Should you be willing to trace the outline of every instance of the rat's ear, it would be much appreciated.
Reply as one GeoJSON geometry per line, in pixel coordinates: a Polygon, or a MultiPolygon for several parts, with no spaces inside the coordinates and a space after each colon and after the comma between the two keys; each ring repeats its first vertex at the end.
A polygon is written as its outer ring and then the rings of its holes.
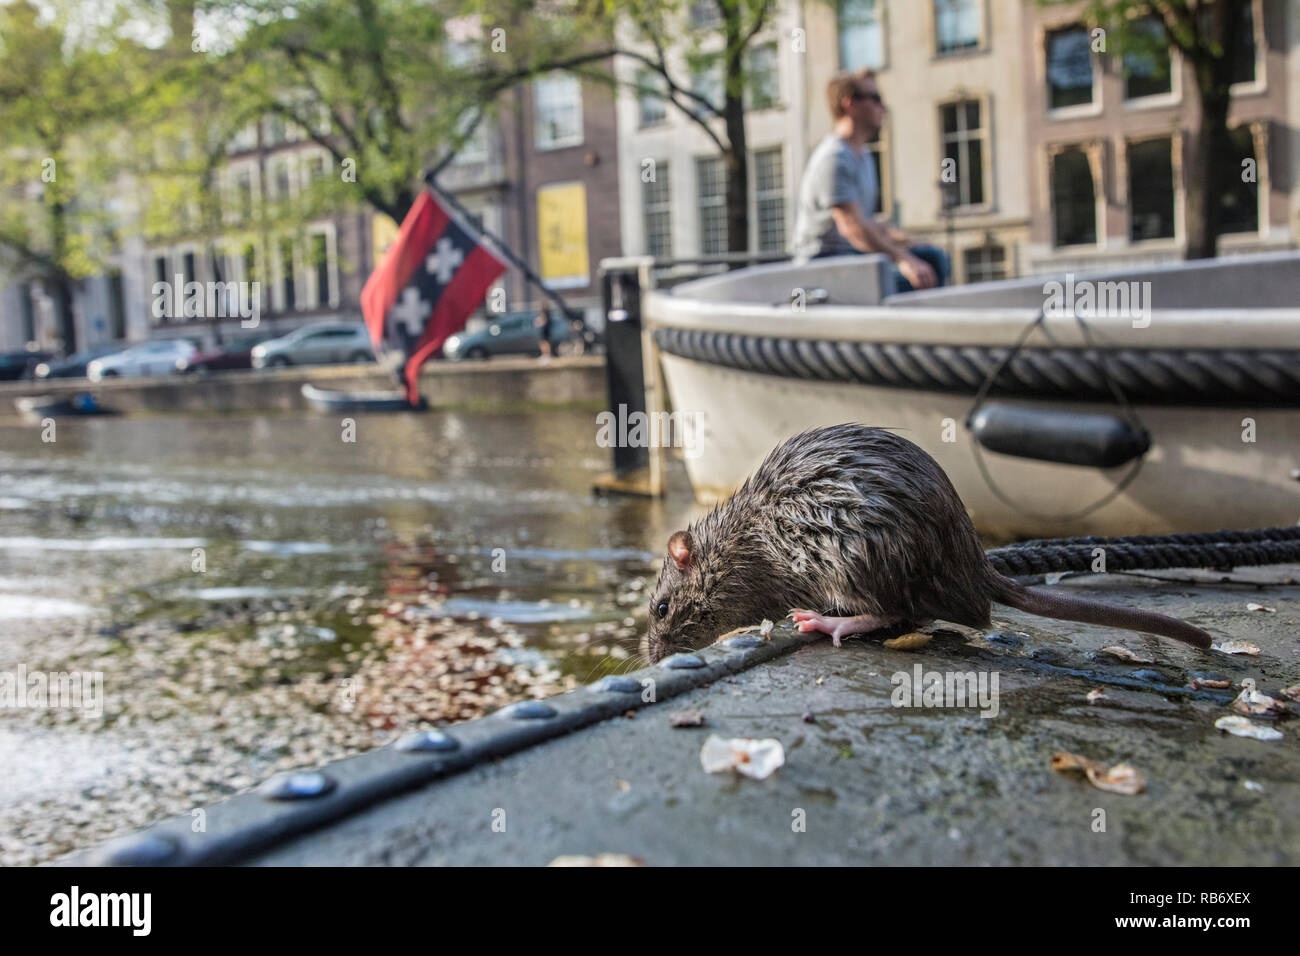
{"type": "Polygon", "coordinates": [[[671,536],[668,543],[668,554],[673,560],[680,572],[688,570],[692,557],[693,544],[688,531],[678,531],[671,536]]]}

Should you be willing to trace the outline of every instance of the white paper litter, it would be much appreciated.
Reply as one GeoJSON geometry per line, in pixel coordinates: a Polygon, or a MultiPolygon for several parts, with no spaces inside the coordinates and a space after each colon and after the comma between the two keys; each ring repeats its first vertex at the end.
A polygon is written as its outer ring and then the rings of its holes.
{"type": "Polygon", "coordinates": [[[710,735],[705,742],[700,753],[701,764],[706,772],[713,773],[733,769],[754,779],[764,779],[784,764],[784,750],[780,741],[772,738],[761,739],[745,738],[722,738],[716,735],[710,735]]]}

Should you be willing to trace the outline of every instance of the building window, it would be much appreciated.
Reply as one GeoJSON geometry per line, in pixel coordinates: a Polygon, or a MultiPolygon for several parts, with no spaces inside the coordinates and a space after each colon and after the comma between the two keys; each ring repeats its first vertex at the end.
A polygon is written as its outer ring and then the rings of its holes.
{"type": "Polygon", "coordinates": [[[1073,147],[1061,151],[1053,157],[1051,179],[1055,245],[1059,246],[1096,244],[1097,239],[1097,216],[1095,188],[1089,159],[1083,148],[1073,147]]]}
{"type": "Polygon", "coordinates": [[[268,148],[276,146],[286,141],[286,130],[284,118],[276,113],[266,116],[264,123],[264,145],[268,148]]]}
{"type": "Polygon", "coordinates": [[[783,252],[786,248],[786,204],[783,153],[780,146],[754,152],[755,207],[756,211],[757,247],[760,252],[783,252]]]}
{"type": "Polygon", "coordinates": [[[192,252],[187,252],[182,255],[183,277],[183,282],[187,284],[196,281],[196,255],[192,252]]]}
{"type": "Polygon", "coordinates": [[[1094,73],[1089,33],[1083,25],[1076,25],[1048,32],[1046,40],[1047,66],[1046,70],[1049,92],[1048,103],[1049,109],[1058,109],[1093,103],[1094,73]]]}
{"type": "Polygon", "coordinates": [[[643,226],[646,237],[646,254],[659,259],[670,259],[672,255],[671,198],[668,161],[654,163],[650,180],[642,180],[643,226]]]}
{"type": "Polygon", "coordinates": [[[1136,40],[1142,45],[1137,49],[1126,51],[1123,58],[1126,100],[1172,93],[1171,51],[1166,41],[1163,23],[1154,16],[1148,15],[1132,24],[1136,40]]]}
{"type": "Polygon", "coordinates": [[[726,173],[723,159],[719,157],[704,157],[696,160],[698,201],[700,224],[700,252],[704,255],[725,253],[728,248],[726,189],[726,173]]]}
{"type": "Polygon", "coordinates": [[[125,293],[123,277],[121,271],[114,271],[110,276],[109,301],[111,338],[118,340],[124,339],[126,335],[126,314],[125,293]]]}
{"type": "Polygon", "coordinates": [[[956,207],[981,205],[985,202],[984,185],[984,160],[985,134],[981,124],[981,104],[974,100],[969,100],[940,106],[942,130],[944,166],[954,170],[956,179],[951,185],[951,206],[956,207]],[[946,161],[955,161],[955,165],[946,161]]]}
{"type": "MultiPolygon", "coordinates": [[[[481,117],[473,132],[464,140],[452,161],[453,165],[469,165],[487,162],[489,155],[489,124],[486,117],[481,117]]],[[[472,111],[462,114],[458,122],[458,135],[464,136],[476,114],[472,111]]]]}
{"type": "Polygon", "coordinates": [[[933,0],[936,37],[936,51],[941,54],[978,47],[981,36],[981,0],[933,0]]]}
{"type": "Polygon", "coordinates": [[[168,264],[166,256],[156,256],[154,259],[154,278],[155,282],[163,282],[170,283],[172,278],[168,274],[168,264]]]}
{"type": "Polygon", "coordinates": [[[748,63],[747,108],[757,110],[771,108],[779,101],[780,91],[777,51],[777,43],[766,43],[752,49],[748,54],[748,63]]]}
{"type": "Polygon", "coordinates": [[[246,221],[252,218],[254,205],[254,191],[251,170],[246,168],[236,173],[236,186],[238,209],[238,213],[241,220],[246,221]]]}
{"type": "Polygon", "coordinates": [[[534,83],[535,129],[535,145],[537,149],[553,149],[578,145],[583,143],[583,117],[581,81],[574,75],[561,72],[556,72],[538,78],[534,83]]]}
{"type": "Polygon", "coordinates": [[[1128,187],[1130,211],[1130,240],[1137,241],[1175,237],[1175,200],[1172,155],[1172,141],[1167,137],[1129,144],[1127,149],[1128,165],[1128,187]]]}
{"type": "Polygon", "coordinates": [[[838,7],[838,19],[841,69],[880,68],[884,65],[884,34],[881,19],[881,3],[877,0],[840,0],[838,7]]]}
{"type": "Polygon", "coordinates": [[[660,125],[667,120],[667,105],[663,92],[663,80],[659,74],[647,70],[639,71],[637,79],[639,116],[639,121],[642,128],[660,125]]]}
{"type": "Polygon", "coordinates": [[[1248,168],[1257,170],[1254,139],[1250,127],[1240,126],[1230,131],[1232,161],[1227,171],[1228,179],[1219,191],[1220,211],[1220,230],[1224,233],[1259,232],[1259,193],[1258,174],[1247,176],[1244,171],[1248,168]]]}
{"type": "Polygon", "coordinates": [[[692,28],[699,29],[714,27],[722,22],[717,0],[692,0],[689,7],[689,21],[692,28]]]}
{"type": "Polygon", "coordinates": [[[326,170],[326,160],[323,154],[308,155],[304,161],[304,186],[309,187],[317,181],[324,178],[326,170]]]}
{"type": "Polygon", "coordinates": [[[971,283],[1000,280],[1007,278],[1005,247],[991,244],[983,246],[966,249],[963,254],[965,277],[966,283],[971,283]]]}
{"type": "MultiPolygon", "coordinates": [[[[1257,78],[1257,51],[1255,33],[1254,0],[1244,0],[1239,7],[1241,20],[1238,26],[1236,48],[1232,58],[1231,83],[1254,84],[1257,78]]],[[[1211,35],[1212,27],[1210,19],[1215,13],[1215,4],[1202,4],[1200,8],[1201,28],[1205,36],[1211,35]]]]}
{"type": "MultiPolygon", "coordinates": [[[[699,64],[692,70],[691,91],[698,97],[702,97],[715,111],[720,111],[723,105],[723,86],[721,62],[714,58],[706,63],[699,64]]],[[[693,103],[692,109],[697,115],[707,112],[699,103],[693,103]]]]}
{"type": "Polygon", "coordinates": [[[282,307],[285,312],[294,309],[297,303],[294,263],[292,239],[284,239],[280,241],[279,252],[280,267],[281,275],[282,307]]]}

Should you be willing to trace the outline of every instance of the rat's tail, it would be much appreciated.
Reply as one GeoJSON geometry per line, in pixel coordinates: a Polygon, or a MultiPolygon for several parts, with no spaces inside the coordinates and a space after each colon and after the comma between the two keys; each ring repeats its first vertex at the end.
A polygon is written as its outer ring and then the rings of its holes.
{"type": "Polygon", "coordinates": [[[991,598],[995,601],[1034,615],[1145,632],[1175,639],[1204,650],[1211,648],[1212,638],[1208,633],[1188,623],[1159,613],[1116,606],[1040,588],[1027,588],[1004,576],[995,572],[990,576],[991,598]]]}

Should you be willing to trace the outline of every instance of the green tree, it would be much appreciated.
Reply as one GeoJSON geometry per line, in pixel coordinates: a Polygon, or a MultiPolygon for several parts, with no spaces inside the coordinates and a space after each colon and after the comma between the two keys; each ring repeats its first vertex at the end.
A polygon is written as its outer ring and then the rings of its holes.
{"type": "MultiPolygon", "coordinates": [[[[1239,174],[1228,119],[1238,52],[1244,38],[1241,33],[1248,25],[1249,0],[1088,0],[1082,12],[1087,23],[1105,29],[1109,55],[1150,57],[1154,46],[1177,49],[1187,61],[1195,80],[1199,119],[1185,173],[1187,197],[1187,259],[1215,257],[1222,218],[1221,187],[1239,174]],[[1142,29],[1142,22],[1156,22],[1160,28],[1157,32],[1142,29]],[[1144,20],[1149,13],[1154,21],[1144,20]]],[[[1050,4],[1071,0],[1039,0],[1050,4]]]]}
{"type": "Polygon", "coordinates": [[[0,5],[0,205],[0,259],[7,275],[41,280],[53,300],[57,325],[64,350],[73,351],[77,345],[72,302],[76,281],[96,273],[114,247],[116,214],[109,196],[116,166],[93,143],[92,132],[126,111],[127,98],[122,85],[122,53],[98,43],[98,37],[75,27],[75,7],[60,4],[46,7],[48,18],[29,0],[0,5]]]}

